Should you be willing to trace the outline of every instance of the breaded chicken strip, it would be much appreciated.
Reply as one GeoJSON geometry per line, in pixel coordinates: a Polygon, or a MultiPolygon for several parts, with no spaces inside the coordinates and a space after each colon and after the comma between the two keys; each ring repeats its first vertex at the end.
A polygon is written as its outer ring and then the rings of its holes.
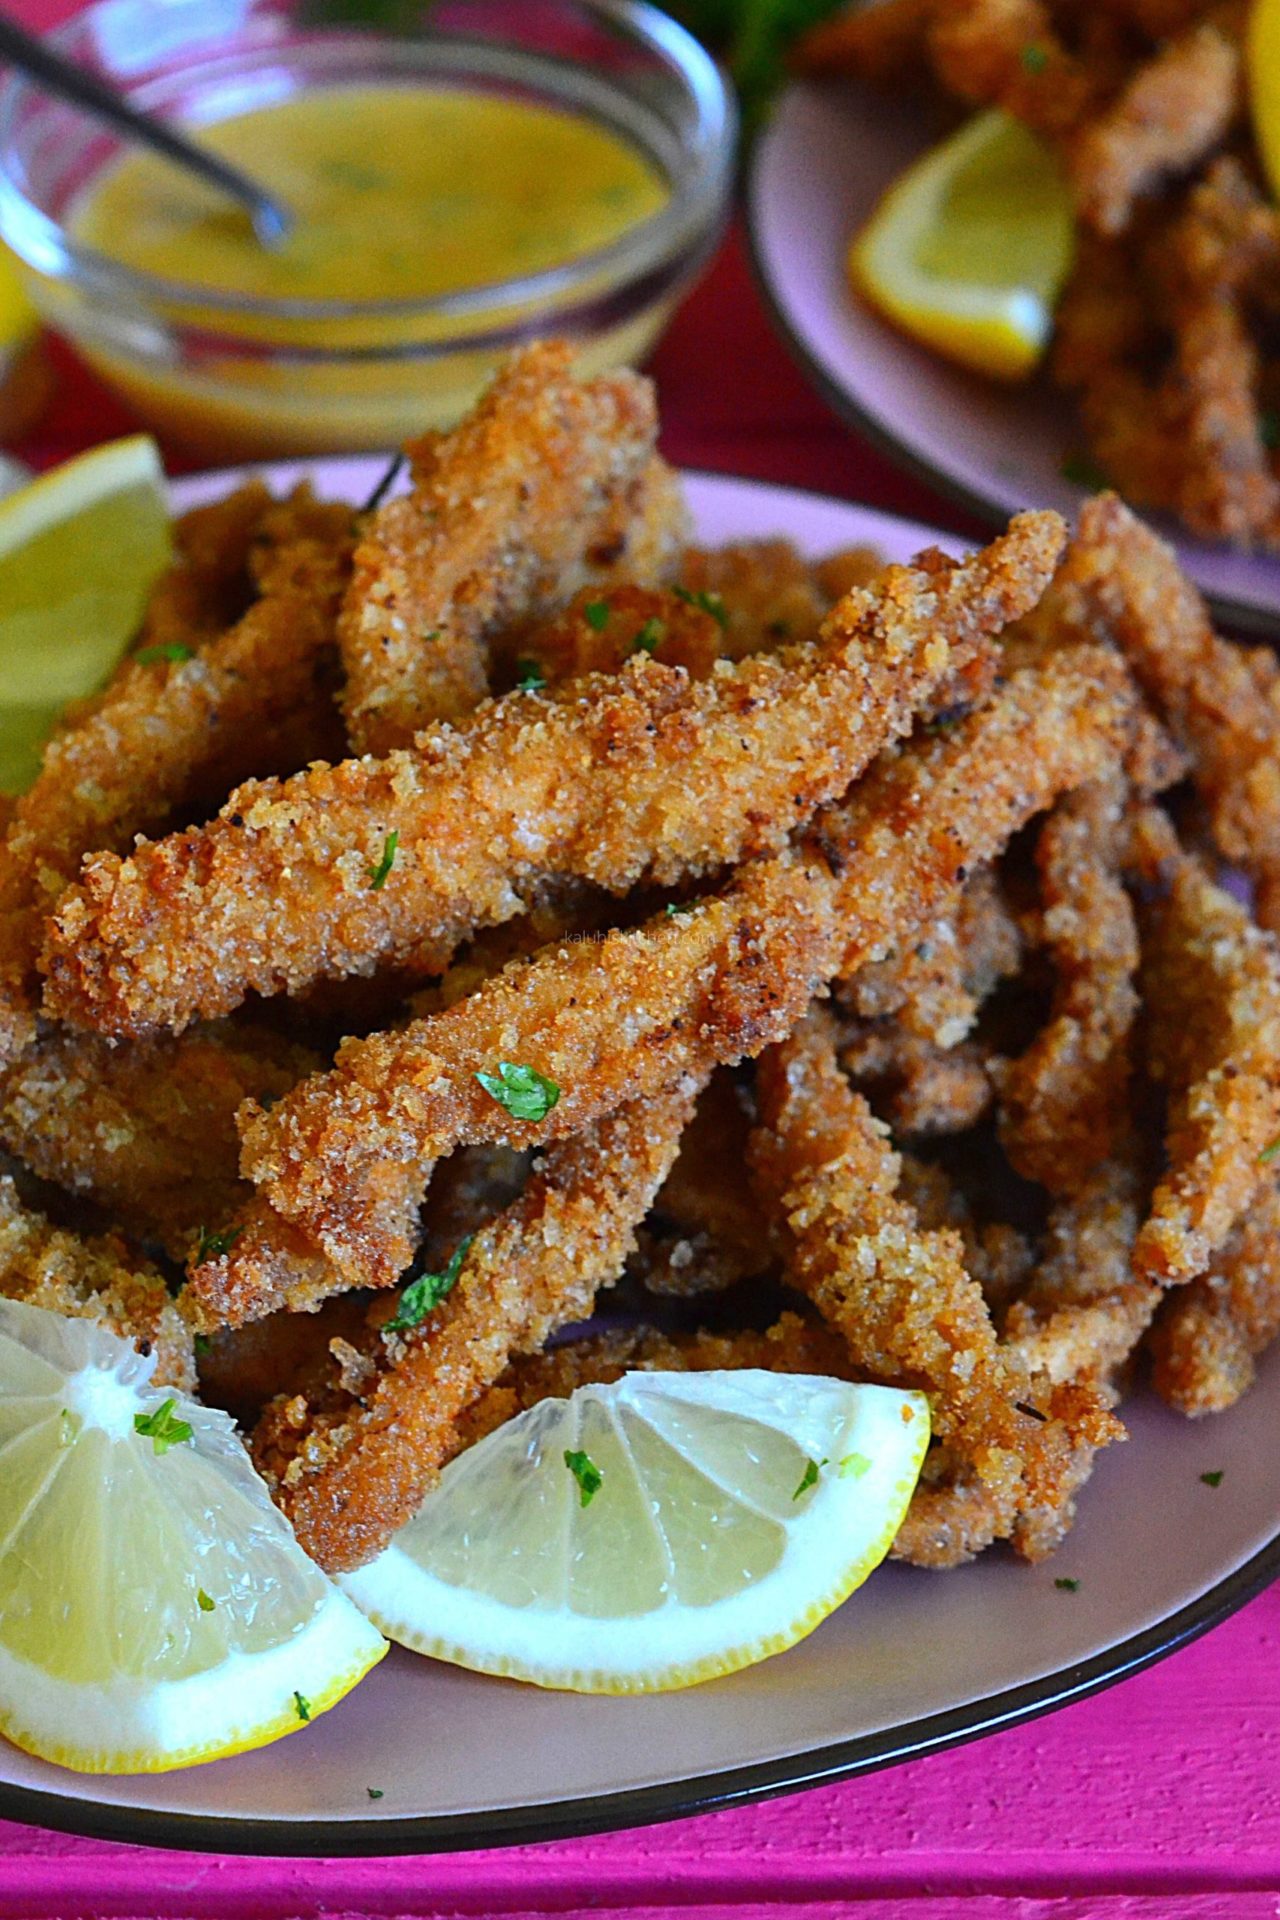
{"type": "Polygon", "coordinates": [[[415,487],[377,509],[357,548],[354,574],[340,622],[348,734],[356,752],[382,753],[407,744],[427,722],[460,717],[480,702],[488,690],[487,640],[494,632],[556,612],[576,589],[627,557],[628,524],[647,479],[658,425],[651,384],[626,370],[583,383],[571,377],[572,350],[566,343],[543,343],[521,351],[502,369],[480,403],[453,432],[412,447],[415,487]]]}
{"type": "Polygon", "coordinates": [[[778,847],[817,806],[836,797],[945,681],[994,652],[988,638],[1036,602],[1059,560],[1065,532],[1056,514],[1028,514],[972,559],[889,569],[875,591],[853,591],[825,621],[822,640],[727,664],[702,683],[640,651],[617,673],[572,679],[557,693],[517,693],[487,705],[456,728],[443,723],[421,733],[412,749],[241,787],[210,825],[93,859],[48,925],[46,1010],[70,1024],[133,1036],[228,1011],[249,992],[295,991],[318,977],[367,972],[436,945],[444,958],[470,931],[514,917],[548,881],[574,877],[620,893],[645,880],[666,885],[778,847]]]}
{"type": "Polygon", "coordinates": [[[1254,1382],[1256,1358],[1280,1335],[1280,1185],[1273,1171],[1258,1199],[1202,1276],[1168,1297],[1150,1338],[1156,1392],[1177,1410],[1192,1417],[1223,1410],[1235,1404],[1254,1382]]]}
{"type": "MultiPolygon", "coordinates": [[[[821,815],[804,849],[749,864],[721,895],[600,941],[553,947],[440,1015],[343,1047],[335,1071],[304,1084],[266,1115],[245,1109],[243,1169],[273,1206],[350,1275],[349,1283],[390,1284],[410,1258],[417,1205],[434,1159],[467,1141],[496,1139],[523,1146],[573,1131],[622,1103],[709,1067],[755,1054],[788,1031],[822,982],[880,954],[931,915],[967,867],[992,858],[1018,827],[1072,786],[1101,774],[1121,751],[1134,706],[1127,679],[1110,651],[1081,649],[1011,678],[989,708],[950,730],[887,756],[844,806],[821,815]],[[558,1102],[537,1125],[514,1121],[473,1077],[505,1060],[532,1066],[560,1088],[558,1102]]],[[[200,1270],[192,1280],[214,1306],[229,1293],[252,1299],[272,1237],[265,1214],[223,1260],[200,1270]]]]}
{"type": "Polygon", "coordinates": [[[157,1357],[156,1382],[190,1392],[196,1384],[192,1336],[171,1299],[163,1276],[155,1267],[131,1254],[122,1240],[114,1236],[86,1238],[55,1228],[43,1216],[23,1206],[11,1179],[0,1175],[0,1295],[70,1317],[92,1318],[157,1357]]]}
{"type": "Polygon", "coordinates": [[[321,1064],[315,1052],[260,1029],[237,1028],[227,1023],[119,1050],[96,1037],[49,1030],[0,1076],[0,1144],[43,1178],[96,1201],[133,1237],[159,1243],[176,1261],[185,1262],[202,1236],[224,1232],[251,1196],[238,1174],[237,1109],[248,1097],[269,1104],[321,1064]]]}
{"type": "Polygon", "coordinates": [[[254,480],[217,501],[188,511],[173,525],[174,560],[152,590],[137,643],[131,651],[170,646],[201,646],[231,625],[243,614],[254,595],[250,574],[250,553],[273,501],[264,483],[254,480]]]}
{"type": "Polygon", "coordinates": [[[1140,918],[1148,1070],[1167,1090],[1170,1105],[1166,1143],[1167,1164],[1134,1247],[1136,1273],[1166,1285],[1184,1282],[1202,1272],[1272,1179],[1262,1155],[1280,1133],[1280,956],[1272,939],[1257,929],[1237,901],[1211,882],[1198,862],[1182,850],[1166,815],[1148,807],[1136,819],[1134,863],[1145,889],[1140,918]]]}
{"type": "Polygon", "coordinates": [[[1042,940],[1055,968],[1055,988],[1049,1020],[1026,1051],[998,1071],[1001,1141],[1015,1171],[1059,1196],[1077,1193],[1098,1165],[1116,1152],[1130,1131],[1131,1034],[1137,1011],[1138,934],[1133,912],[1121,875],[1127,837],[1128,789],[1122,780],[1083,788],[1061,801],[1042,829],[1036,853],[1042,904],[1042,940]]]}
{"type": "Polygon", "coordinates": [[[335,613],[349,565],[350,510],[319,505],[305,493],[278,509],[272,542],[261,552],[261,596],[234,626],[182,658],[136,653],[123,663],[106,692],[84,707],[49,741],[37,781],[19,800],[0,851],[0,1061],[11,1057],[34,1036],[35,962],[41,919],[75,877],[86,851],[127,847],[137,832],[163,826],[176,809],[216,803],[230,785],[248,773],[290,769],[334,747],[337,721],[330,688],[335,613]]]}
{"type": "Polygon", "coordinates": [[[1079,1478],[1075,1454],[1121,1436],[1100,1393],[1088,1411],[1076,1395],[1056,1406],[1054,1395],[997,1336],[980,1289],[964,1268],[959,1234],[924,1230],[898,1191],[900,1164],[864,1100],[850,1090],[837,1065],[830,1022],[812,1014],[787,1041],[763,1054],[756,1079],[760,1122],[749,1153],[757,1190],[783,1233],[787,1277],[843,1336],[855,1368],[886,1384],[917,1387],[929,1393],[935,1434],[955,1467],[975,1479],[996,1515],[995,1537],[1015,1536],[1030,1557],[1038,1557],[1069,1528],[1079,1478]],[[1033,1517],[1033,1534],[1017,1528],[1024,1511],[1033,1517]]]}
{"type": "Polygon", "coordinates": [[[983,866],[956,889],[916,942],[901,945],[885,960],[864,966],[837,991],[840,1004],[866,1021],[896,1020],[908,1035],[943,1049],[955,1046],[969,1031],[981,1006],[1000,981],[1016,972],[1022,956],[1022,934],[994,872],[983,866]]]}
{"type": "Polygon", "coordinates": [[[650,1202],[669,1169],[696,1093],[695,1084],[637,1103],[553,1148],[536,1169],[524,1194],[470,1241],[453,1291],[419,1325],[405,1332],[387,1324],[363,1374],[352,1373],[352,1391],[339,1390],[312,1408],[301,1396],[270,1408],[254,1436],[253,1455],[307,1551],[330,1573],[350,1569],[372,1558],[413,1515],[454,1449],[455,1424],[467,1406],[499,1377],[514,1354],[537,1351],[557,1327],[589,1316],[597,1290],[617,1278],[650,1202]]]}

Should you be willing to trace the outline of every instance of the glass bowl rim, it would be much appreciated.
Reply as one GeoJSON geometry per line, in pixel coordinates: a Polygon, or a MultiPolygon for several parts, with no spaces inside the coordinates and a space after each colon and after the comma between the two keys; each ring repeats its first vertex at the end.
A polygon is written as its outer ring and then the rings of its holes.
{"type": "MultiPolygon", "coordinates": [[[[636,223],[607,245],[531,275],[493,281],[446,294],[385,300],[298,299],[229,292],[134,269],[72,239],[64,225],[35,204],[13,179],[4,163],[17,111],[27,97],[48,98],[40,86],[10,72],[0,92],[0,234],[28,265],[50,279],[77,282],[96,293],[122,295],[129,301],[200,312],[199,331],[209,336],[233,333],[235,320],[300,321],[404,319],[446,320],[493,316],[512,306],[523,309],[518,323],[522,331],[559,301],[627,284],[697,243],[721,221],[731,186],[738,120],[734,96],[715,60],[685,27],[647,0],[568,0],[579,11],[627,29],[674,72],[694,104],[698,138],[692,167],[672,178],[670,198],[655,213],[636,223]],[[60,263],[51,268],[33,259],[4,216],[5,200],[20,204],[22,224],[37,229],[60,263]]],[[[117,0],[94,0],[42,37],[57,47],[66,48],[94,16],[117,4],[117,0]]],[[[325,29],[324,38],[357,40],[370,44],[416,45],[408,36],[341,27],[325,29]]],[[[439,348],[471,345],[466,333],[454,341],[432,342],[439,348]]],[[[512,44],[512,57],[519,59],[522,47],[512,44]]]]}

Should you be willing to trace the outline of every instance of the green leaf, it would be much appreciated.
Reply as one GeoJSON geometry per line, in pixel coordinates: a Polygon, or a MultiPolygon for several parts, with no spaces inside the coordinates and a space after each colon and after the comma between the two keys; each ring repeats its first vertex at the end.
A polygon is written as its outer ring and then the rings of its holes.
{"type": "Polygon", "coordinates": [[[586,604],[583,610],[585,619],[590,628],[597,633],[603,632],[607,625],[610,617],[610,607],[606,601],[596,600],[586,604]]]}
{"type": "Polygon", "coordinates": [[[663,639],[665,631],[664,623],[655,616],[651,616],[644,623],[637,633],[632,644],[632,653],[642,651],[652,656],[663,639]]]}
{"type": "Polygon", "coordinates": [[[155,1455],[162,1456],[173,1446],[192,1442],[194,1431],[188,1422],[175,1416],[176,1400],[170,1397],[149,1414],[134,1414],[134,1431],[141,1436],[152,1440],[155,1455]]]}
{"type": "Polygon", "coordinates": [[[310,1703],[304,1695],[295,1690],[293,1694],[295,1709],[298,1719],[304,1724],[310,1722],[312,1716],[310,1703]]]}
{"type": "Polygon", "coordinates": [[[209,1231],[201,1227],[192,1259],[194,1265],[199,1266],[209,1259],[221,1257],[229,1253],[244,1231],[243,1227],[233,1227],[216,1231],[209,1231]]]}
{"type": "Polygon", "coordinates": [[[383,1332],[406,1331],[417,1327],[450,1292],[455,1285],[475,1236],[469,1235],[459,1243],[442,1273],[426,1273],[408,1282],[402,1291],[395,1316],[385,1324],[383,1332]]]}
{"type": "Polygon", "coordinates": [[[141,664],[153,664],[161,662],[181,663],[193,658],[195,650],[190,646],[180,642],[171,642],[144,647],[138,650],[133,657],[135,661],[141,664]]]}
{"type": "Polygon", "coordinates": [[[565,1464],[578,1483],[580,1495],[580,1507],[586,1508],[603,1485],[603,1474],[586,1452],[566,1449],[563,1456],[565,1464]]]}
{"type": "Polygon", "coordinates": [[[727,625],[728,617],[722,597],[718,594],[704,590],[693,591],[677,585],[673,590],[676,597],[686,603],[706,613],[713,618],[723,630],[727,625]]]}
{"type": "Polygon", "coordinates": [[[542,1121],[558,1102],[562,1089],[530,1065],[501,1061],[496,1073],[477,1071],[474,1077],[491,1097],[516,1119],[534,1122],[542,1121]]]}
{"type": "Polygon", "coordinates": [[[792,1497],[795,1501],[816,1484],[822,1467],[826,1466],[829,1462],[825,1458],[820,1462],[809,1457],[803,1476],[792,1497]]]}
{"type": "Polygon", "coordinates": [[[517,674],[516,689],[520,691],[534,691],[542,689],[546,684],[546,678],[538,661],[528,657],[520,657],[515,664],[517,674]]]}
{"type": "Polygon", "coordinates": [[[370,890],[378,891],[383,887],[394,865],[398,848],[398,830],[393,829],[386,836],[382,854],[378,863],[369,869],[370,890]]]}

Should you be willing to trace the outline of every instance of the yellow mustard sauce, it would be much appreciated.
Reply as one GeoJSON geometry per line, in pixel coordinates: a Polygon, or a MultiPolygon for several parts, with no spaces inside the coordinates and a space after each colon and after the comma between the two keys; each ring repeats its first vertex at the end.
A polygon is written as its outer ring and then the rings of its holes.
{"type": "MultiPolygon", "coordinates": [[[[76,213],[75,237],[116,262],[211,292],[292,300],[414,301],[485,286],[553,268],[600,249],[661,208],[670,192],[660,173],[636,147],[592,119],[528,102],[463,89],[379,86],[326,89],[283,100],[198,128],[199,139],[273,189],[297,216],[296,228],[277,249],[258,246],[241,213],[158,159],[141,152],[124,157],[91,186],[76,213]]],[[[437,361],[274,369],[260,361],[166,370],[128,364],[102,343],[81,345],[150,420],[189,442],[226,454],[385,445],[400,435],[456,417],[469,403],[493,361],[466,349],[437,361]]],[[[311,348],[394,347],[454,337],[458,321],[428,324],[415,317],[249,319],[236,330],[252,339],[311,348]]],[[[665,315],[656,312],[584,345],[583,370],[643,354],[665,315]]],[[[465,323],[475,333],[518,316],[521,308],[496,304],[465,323]]]]}

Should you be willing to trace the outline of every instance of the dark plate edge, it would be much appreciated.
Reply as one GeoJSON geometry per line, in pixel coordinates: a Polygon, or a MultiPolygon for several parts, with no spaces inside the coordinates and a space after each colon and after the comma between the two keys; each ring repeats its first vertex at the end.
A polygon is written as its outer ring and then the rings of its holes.
{"type": "Polygon", "coordinates": [[[183,1850],[296,1858],[352,1858],[437,1853],[541,1843],[675,1820],[854,1777],[947,1749],[1045,1714],[1105,1689],[1177,1651],[1235,1613],[1280,1574],[1280,1532],[1231,1574],[1160,1622],[1080,1663],[1072,1664],[1034,1681],[915,1722],[800,1754],[698,1777],[564,1802],[462,1815],[340,1822],[229,1819],[103,1806],[23,1787],[0,1786],[0,1817],[88,1837],[183,1850]]]}
{"type": "MultiPolygon", "coordinates": [[[[1009,521],[1009,510],[983,493],[977,492],[908,446],[836,381],[798,333],[775,291],[759,230],[758,183],[771,130],[767,127],[753,143],[748,158],[742,196],[748,259],[754,284],[772,323],[802,373],[837,417],[855,429],[892,463],[986,525],[1001,531],[1009,521]]],[[[1204,589],[1194,582],[1220,624],[1274,642],[1278,616],[1275,611],[1204,589]]],[[[1081,503],[1090,496],[1081,491],[1081,503]]]]}

